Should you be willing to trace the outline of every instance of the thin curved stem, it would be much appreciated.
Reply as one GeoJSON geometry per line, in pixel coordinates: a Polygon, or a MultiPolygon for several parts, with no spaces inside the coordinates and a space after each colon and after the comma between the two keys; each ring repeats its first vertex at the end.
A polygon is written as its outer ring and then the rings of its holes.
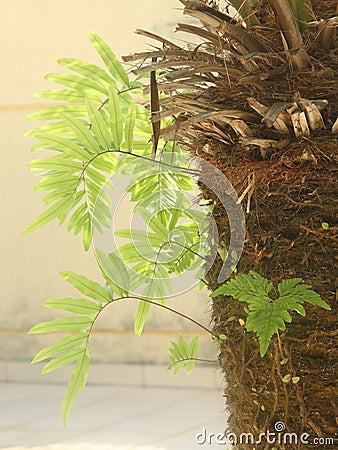
{"type": "MultiPolygon", "coordinates": [[[[127,295],[129,296],[124,297],[120,297],[116,299],[113,299],[107,304],[124,299],[132,299],[149,303],[164,309],[173,313],[193,323],[204,330],[209,334],[217,338],[217,336],[208,328],[202,324],[190,317],[170,307],[153,301],[142,297],[132,296],[127,295]]],[[[103,307],[101,310],[102,311],[103,307]]]]}
{"type": "Polygon", "coordinates": [[[190,247],[186,247],[185,245],[181,244],[180,243],[175,241],[169,240],[167,243],[178,245],[180,247],[184,249],[188,252],[190,252],[197,256],[205,261],[207,261],[207,258],[201,255],[193,250],[192,249],[193,246],[201,244],[200,243],[200,242],[192,244],[190,247]]]}
{"type": "Polygon", "coordinates": [[[199,175],[199,171],[198,170],[190,169],[170,164],[172,163],[166,163],[162,161],[158,160],[154,160],[153,158],[144,156],[145,155],[139,155],[135,153],[118,149],[110,149],[99,153],[93,156],[84,166],[83,171],[85,171],[88,166],[98,157],[105,154],[110,153],[118,153],[127,155],[142,159],[150,162],[156,164],[167,167],[181,170],[182,171],[191,175],[199,175]]]}
{"type": "Polygon", "coordinates": [[[194,361],[198,362],[215,363],[213,364],[217,363],[218,365],[218,361],[216,360],[211,360],[202,358],[188,357],[187,358],[183,358],[174,362],[170,364],[169,368],[173,367],[173,366],[185,361],[194,361]]]}

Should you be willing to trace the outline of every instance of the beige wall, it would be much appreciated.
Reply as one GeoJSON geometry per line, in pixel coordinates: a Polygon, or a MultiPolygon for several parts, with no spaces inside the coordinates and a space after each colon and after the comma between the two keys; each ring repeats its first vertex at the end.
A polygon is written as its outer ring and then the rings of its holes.
{"type": "MultiPolygon", "coordinates": [[[[100,275],[91,252],[84,254],[81,241],[54,222],[29,236],[20,234],[28,222],[43,210],[39,195],[33,191],[36,180],[26,167],[32,156],[29,151],[34,139],[24,137],[24,133],[32,127],[33,123],[23,121],[26,115],[43,105],[42,101],[32,97],[33,93],[51,86],[42,78],[46,73],[60,70],[55,61],[60,57],[71,56],[98,63],[99,59],[87,39],[86,30],[93,30],[106,39],[118,55],[148,48],[150,41],[134,34],[135,28],[142,28],[167,35],[171,34],[177,20],[181,20],[179,0],[130,0],[125,2],[108,0],[60,0],[56,2],[41,0],[2,0],[0,19],[1,56],[0,89],[0,143],[1,153],[0,176],[1,208],[1,247],[0,324],[1,360],[28,360],[43,346],[55,340],[55,336],[27,336],[27,330],[39,321],[55,318],[55,312],[42,307],[42,302],[47,298],[71,295],[73,290],[57,275],[62,270],[72,270],[100,281],[100,275]]],[[[192,334],[195,329],[182,320],[165,314],[161,311],[153,311],[144,336],[140,341],[134,338],[132,331],[136,305],[132,303],[118,304],[99,320],[93,339],[93,360],[101,362],[167,362],[167,345],[180,329],[192,334]]],[[[170,304],[207,324],[209,320],[209,302],[206,294],[197,294],[195,290],[179,298],[170,299],[170,304]]],[[[217,351],[204,334],[201,343],[204,356],[214,357],[217,351]]]]}

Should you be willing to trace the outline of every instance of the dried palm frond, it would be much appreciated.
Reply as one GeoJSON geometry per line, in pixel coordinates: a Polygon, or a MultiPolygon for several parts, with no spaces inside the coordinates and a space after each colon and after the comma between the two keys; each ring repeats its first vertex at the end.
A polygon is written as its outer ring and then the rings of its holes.
{"type": "MultiPolygon", "coordinates": [[[[334,71],[338,61],[334,36],[338,20],[335,16],[311,22],[301,34],[293,12],[297,6],[287,0],[256,1],[253,6],[244,1],[231,3],[239,8],[240,21],[217,9],[215,1],[211,7],[204,1],[194,2],[181,0],[184,5],[184,13],[200,20],[201,25],[179,24],[177,30],[202,38],[201,44],[191,44],[186,49],[160,36],[140,30],[136,32],[157,41],[161,46],[153,51],[135,54],[124,58],[125,62],[141,61],[141,66],[134,69],[135,75],[151,72],[152,119],[154,128],[154,144],[158,139],[158,133],[168,136],[169,130],[164,129],[160,131],[159,120],[169,116],[181,117],[175,127],[177,137],[191,129],[200,132],[214,130],[221,140],[230,133],[233,142],[237,138],[250,136],[251,142],[263,139],[271,140],[271,129],[275,132],[272,139],[283,141],[286,134],[293,138],[312,135],[326,129],[336,133],[338,72],[334,71]],[[155,106],[155,70],[160,75],[156,80],[156,89],[166,94],[155,106]],[[323,62],[322,53],[329,48],[333,49],[323,62]],[[322,92],[327,93],[323,99],[322,92]]],[[[313,17],[314,13],[306,0],[306,13],[300,17],[313,17]]]]}

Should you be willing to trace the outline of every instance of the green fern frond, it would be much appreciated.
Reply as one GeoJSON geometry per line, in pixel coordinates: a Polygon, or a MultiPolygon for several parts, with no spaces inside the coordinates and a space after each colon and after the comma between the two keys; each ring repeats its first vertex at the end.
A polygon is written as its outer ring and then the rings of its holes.
{"type": "Polygon", "coordinates": [[[82,275],[69,271],[64,271],[60,275],[88,298],[73,298],[51,299],[45,302],[46,307],[73,313],[70,317],[58,318],[48,322],[43,322],[34,326],[30,329],[29,333],[33,334],[55,332],[69,332],[71,334],[61,339],[57,342],[44,348],[36,355],[32,361],[33,364],[49,359],[42,369],[41,374],[48,373],[57,369],[75,362],[75,366],[68,387],[67,393],[64,399],[62,410],[63,422],[65,426],[72,405],[75,399],[77,392],[85,386],[89,368],[89,338],[94,324],[100,312],[111,300],[111,296],[108,289],[82,275]]]}
{"type": "Polygon", "coordinates": [[[191,342],[189,346],[185,340],[181,333],[178,338],[178,342],[171,341],[172,347],[169,348],[169,355],[170,363],[167,370],[174,370],[174,375],[176,375],[179,370],[185,367],[188,374],[192,371],[195,366],[196,361],[195,357],[198,351],[199,341],[199,337],[195,336],[191,342]]]}
{"type": "Polygon", "coordinates": [[[63,58],[58,61],[61,66],[71,70],[76,73],[55,73],[45,76],[47,80],[60,84],[68,89],[52,89],[36,95],[40,97],[58,101],[67,101],[67,105],[57,105],[29,115],[27,120],[57,120],[31,130],[28,135],[35,136],[38,140],[33,149],[53,151],[58,155],[32,161],[30,165],[33,170],[40,170],[42,178],[35,190],[47,191],[43,201],[50,207],[26,227],[25,233],[33,231],[55,219],[59,219],[61,225],[69,217],[68,228],[76,234],[82,231],[84,249],[88,250],[91,244],[94,229],[101,231],[103,227],[109,226],[110,212],[110,204],[103,191],[103,186],[108,189],[106,173],[110,175],[119,169],[119,152],[122,147],[129,151],[133,148],[134,132],[145,127],[139,123],[144,120],[144,115],[128,92],[118,93],[118,85],[126,88],[131,86],[128,76],[115,55],[106,42],[93,32],[88,32],[89,38],[106,66],[106,70],[95,65],[71,58],[63,58]]]}
{"type": "Polygon", "coordinates": [[[89,358],[87,352],[83,352],[77,360],[76,364],[72,372],[70,381],[67,388],[67,392],[64,398],[62,406],[62,420],[65,428],[72,406],[79,391],[84,388],[86,384],[89,371],[89,367],[90,363],[89,358]]]}
{"type": "MultiPolygon", "coordinates": [[[[102,68],[74,58],[61,58],[58,64],[74,73],[48,74],[45,79],[61,84],[62,88],[40,92],[37,97],[65,103],[47,108],[26,117],[30,120],[47,121],[26,134],[38,139],[31,150],[47,151],[47,157],[34,160],[30,164],[31,169],[39,172],[40,179],[34,190],[44,192],[43,201],[46,209],[25,228],[24,233],[33,231],[55,219],[62,225],[68,219],[67,230],[73,230],[75,235],[82,232],[84,250],[90,249],[94,231],[110,226],[111,199],[106,190],[112,187],[109,181],[110,175],[119,173],[133,175],[128,189],[136,203],[135,210],[147,224],[147,233],[140,230],[122,230],[119,235],[132,240],[108,255],[96,248],[96,258],[106,283],[104,287],[88,278],[70,271],[61,272],[61,276],[84,296],[80,298],[69,297],[48,299],[45,303],[46,307],[67,312],[73,315],[37,324],[29,330],[31,334],[54,332],[71,333],[55,343],[41,350],[31,363],[38,363],[47,360],[42,369],[42,374],[70,364],[75,363],[62,408],[62,418],[65,425],[77,393],[85,386],[88,374],[90,353],[89,340],[92,329],[101,311],[111,302],[124,299],[137,290],[140,294],[133,297],[139,301],[135,322],[135,333],[138,337],[142,333],[152,302],[165,307],[165,298],[172,290],[170,273],[179,274],[199,264],[197,252],[200,240],[198,227],[195,222],[200,223],[206,215],[189,207],[189,199],[181,191],[192,191],[194,182],[190,176],[181,171],[173,170],[173,167],[191,168],[184,151],[160,139],[163,150],[161,164],[153,165],[151,136],[152,127],[148,112],[138,105],[129,90],[142,94],[140,78],[132,82],[121,64],[106,42],[93,32],[88,32],[90,39],[106,67],[102,68]],[[171,153],[165,152],[167,143],[171,153]]],[[[194,357],[198,346],[198,338],[194,338],[189,347],[180,336],[171,359],[175,372],[184,365],[189,373],[195,365],[194,357]],[[185,359],[178,362],[179,353],[185,359]]],[[[170,126],[170,118],[162,121],[170,126]]]]}
{"type": "Polygon", "coordinates": [[[281,281],[278,285],[279,298],[273,299],[268,296],[274,285],[266,279],[255,272],[251,270],[250,275],[245,274],[236,276],[231,280],[227,282],[213,292],[211,296],[223,295],[230,296],[240,301],[248,303],[249,307],[249,311],[246,323],[246,330],[256,332],[260,345],[260,353],[263,358],[266,353],[272,337],[280,330],[285,330],[286,323],[292,323],[292,317],[288,311],[294,311],[305,317],[306,313],[303,304],[306,302],[330,310],[330,306],[319,296],[319,294],[312,290],[310,285],[302,284],[302,278],[296,278],[281,281]]]}

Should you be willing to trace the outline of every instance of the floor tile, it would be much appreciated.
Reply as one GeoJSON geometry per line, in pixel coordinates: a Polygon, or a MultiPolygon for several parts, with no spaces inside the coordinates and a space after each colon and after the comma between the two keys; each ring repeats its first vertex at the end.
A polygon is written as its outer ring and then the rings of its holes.
{"type": "Polygon", "coordinates": [[[5,404],[10,403],[19,399],[35,396],[34,395],[35,392],[41,392],[41,389],[36,390],[36,386],[34,384],[31,389],[25,384],[23,385],[15,383],[2,383],[0,386],[0,418],[2,413],[2,408],[5,404]]]}
{"type": "MultiPolygon", "coordinates": [[[[48,450],[50,450],[49,447],[53,444],[60,441],[63,437],[64,439],[77,436],[77,434],[73,432],[69,431],[64,432],[62,437],[62,432],[54,430],[39,430],[39,431],[26,428],[17,428],[6,431],[1,431],[0,438],[0,449],[12,449],[12,447],[19,447],[24,448],[28,447],[32,450],[31,447],[34,448],[37,446],[48,446],[48,450]]],[[[66,450],[65,448],[62,450],[66,450]]]]}
{"type": "Polygon", "coordinates": [[[193,432],[189,432],[163,441],[162,445],[165,450],[193,450],[197,449],[204,450],[231,450],[232,447],[227,445],[222,445],[212,440],[209,442],[202,443],[202,440],[200,440],[201,444],[198,444],[198,441],[196,440],[196,436],[198,433],[193,432]]]}
{"type": "Polygon", "coordinates": [[[226,415],[222,390],[157,388],[129,386],[101,386],[90,385],[78,395],[65,431],[61,422],[61,403],[67,387],[61,385],[15,384],[0,384],[0,448],[8,450],[70,450],[182,450],[224,448],[224,446],[197,445],[195,436],[205,428],[208,433],[222,433],[225,427],[226,415]]]}
{"type": "Polygon", "coordinates": [[[101,450],[101,447],[114,450],[136,449],[149,450],[166,450],[162,445],[158,444],[159,441],[163,440],[163,436],[159,433],[141,433],[130,429],[127,433],[115,431],[115,432],[100,431],[84,434],[81,438],[75,437],[63,441],[64,449],[73,449],[73,446],[79,445],[82,450],[82,447],[87,450],[97,449],[97,448],[101,450]]]}
{"type": "Polygon", "coordinates": [[[173,373],[165,370],[166,366],[155,365],[157,366],[145,365],[143,369],[144,371],[145,386],[168,386],[169,383],[173,387],[179,387],[189,389],[197,388],[198,389],[215,389],[215,380],[214,371],[208,367],[198,367],[198,369],[193,371],[189,375],[183,371],[178,372],[174,377],[173,373]]]}

